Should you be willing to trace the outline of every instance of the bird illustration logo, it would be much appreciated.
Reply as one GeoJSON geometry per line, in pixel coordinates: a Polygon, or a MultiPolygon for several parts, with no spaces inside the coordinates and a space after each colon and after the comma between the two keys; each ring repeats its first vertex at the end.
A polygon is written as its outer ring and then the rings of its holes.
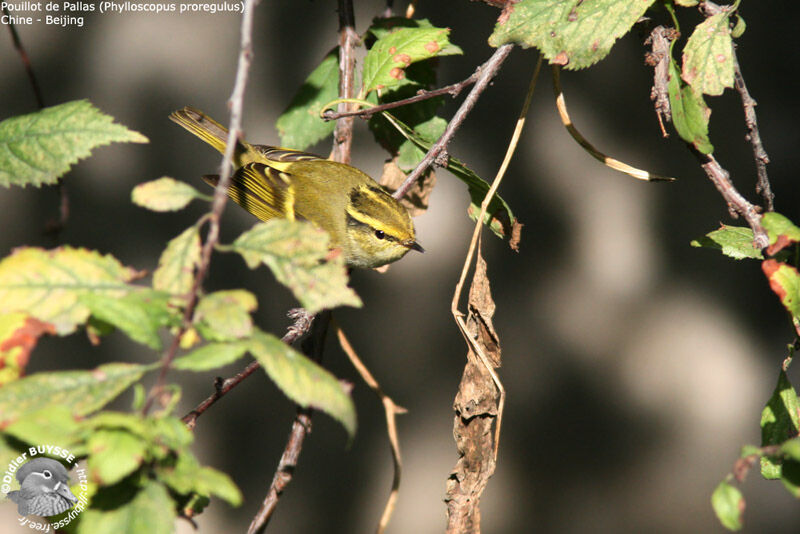
{"type": "Polygon", "coordinates": [[[18,505],[18,513],[24,517],[31,514],[45,517],[52,516],[66,511],[73,507],[78,500],[69,487],[69,476],[65,467],[59,462],[49,458],[39,457],[32,459],[17,470],[16,477],[20,484],[20,490],[8,492],[8,497],[18,505]]]}

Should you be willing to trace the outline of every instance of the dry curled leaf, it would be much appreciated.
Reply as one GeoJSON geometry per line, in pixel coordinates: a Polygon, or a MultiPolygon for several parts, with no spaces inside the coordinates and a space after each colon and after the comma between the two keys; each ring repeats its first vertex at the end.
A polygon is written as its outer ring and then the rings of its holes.
{"type": "MultiPolygon", "coordinates": [[[[431,168],[420,181],[419,179],[403,198],[400,200],[401,204],[407,208],[411,216],[415,217],[423,213],[428,209],[429,199],[436,182],[436,174],[431,168]]],[[[381,185],[392,192],[399,188],[407,176],[398,166],[397,157],[386,161],[384,165],[383,172],[380,182],[381,185]]]]}

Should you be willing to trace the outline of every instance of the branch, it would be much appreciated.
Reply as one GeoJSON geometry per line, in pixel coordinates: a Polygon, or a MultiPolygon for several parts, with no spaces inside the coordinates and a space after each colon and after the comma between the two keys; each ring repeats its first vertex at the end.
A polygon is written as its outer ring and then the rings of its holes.
{"type": "Polygon", "coordinates": [[[376,113],[415,103],[421,101],[448,94],[454,97],[458,96],[463,89],[472,84],[478,79],[480,68],[476,72],[463,81],[433,90],[419,90],[415,96],[362,109],[353,111],[343,111],[335,112],[331,110],[327,110],[322,114],[322,118],[326,120],[336,120],[345,117],[353,117],[357,116],[364,119],[369,119],[376,113]]]}
{"type": "MultiPolygon", "coordinates": [[[[339,98],[352,98],[354,93],[355,48],[359,41],[355,26],[352,0],[338,0],[339,26],[339,98]]],[[[334,145],[330,158],[349,165],[352,145],[354,119],[350,116],[338,120],[334,132],[334,145]]],[[[342,102],[339,106],[339,112],[349,111],[350,105],[342,102]]]]}
{"type": "Polygon", "coordinates": [[[651,45],[651,51],[645,55],[645,63],[654,68],[654,82],[650,97],[654,104],[655,110],[663,137],[668,137],[664,124],[672,121],[668,90],[670,51],[670,42],[677,37],[676,30],[662,26],[655,26],[644,43],[651,45]]]}
{"type": "MultiPolygon", "coordinates": [[[[191,431],[196,425],[196,420],[215,403],[260,367],[259,362],[253,361],[240,372],[232,377],[223,380],[219,377],[214,381],[215,392],[199,404],[181,419],[191,431]]],[[[287,344],[292,344],[309,330],[313,322],[315,316],[309,314],[302,308],[290,310],[288,316],[296,321],[288,329],[285,335],[280,340],[287,344]]]]}
{"type": "MultiPolygon", "coordinates": [[[[298,407],[296,417],[292,425],[288,440],[270,486],[262,504],[250,524],[247,534],[256,534],[264,531],[276,507],[281,496],[292,479],[305,438],[311,430],[311,418],[313,410],[309,408],[298,407]]],[[[327,310],[319,313],[312,326],[312,333],[303,344],[303,352],[317,362],[321,361],[324,348],[324,342],[331,319],[331,312],[327,310]]]]}
{"type": "MultiPolygon", "coordinates": [[[[17,32],[13,22],[9,22],[8,27],[14,46],[18,52],[33,90],[37,104],[40,109],[45,107],[44,100],[29,58],[25,49],[17,32]]],[[[2,10],[4,15],[10,18],[11,16],[5,4],[2,10]]]]}
{"type": "Polygon", "coordinates": [[[737,47],[733,46],[733,56],[735,87],[741,98],[745,116],[745,122],[749,132],[745,137],[752,145],[758,177],[756,185],[756,192],[761,195],[764,200],[764,206],[767,211],[774,211],[774,198],[766,170],[766,166],[770,161],[761,141],[755,110],[756,102],[749,93],[744,80],[736,52],[737,47]]]}
{"type": "Polygon", "coordinates": [[[148,394],[148,398],[142,410],[144,414],[148,412],[155,398],[162,393],[167,373],[177,353],[181,337],[191,328],[194,310],[198,301],[203,282],[208,272],[212,252],[219,239],[219,222],[227,201],[227,193],[230,182],[233,156],[241,131],[241,121],[243,102],[252,55],[252,38],[253,14],[257,0],[246,0],[241,26],[241,45],[235,82],[229,102],[231,109],[231,117],[226,147],[221,165],[219,181],[217,185],[208,219],[209,229],[202,250],[201,259],[183,316],[182,323],[162,359],[161,368],[156,382],[148,394]]]}
{"type": "Polygon", "coordinates": [[[742,215],[754,233],[754,243],[757,248],[762,249],[768,246],[769,242],[767,234],[761,223],[761,215],[758,208],[743,197],[731,182],[729,172],[722,167],[711,154],[702,157],[706,159],[701,165],[703,169],[727,202],[730,215],[734,218],[742,215]]]}
{"type": "Polygon", "coordinates": [[[431,148],[420,163],[395,192],[393,196],[398,199],[403,197],[413,185],[428,169],[435,162],[440,165],[444,165],[447,160],[447,146],[489,83],[498,72],[500,67],[509,54],[514,45],[508,44],[499,47],[491,57],[477,69],[478,78],[474,86],[447,126],[442,136],[431,148]]]}

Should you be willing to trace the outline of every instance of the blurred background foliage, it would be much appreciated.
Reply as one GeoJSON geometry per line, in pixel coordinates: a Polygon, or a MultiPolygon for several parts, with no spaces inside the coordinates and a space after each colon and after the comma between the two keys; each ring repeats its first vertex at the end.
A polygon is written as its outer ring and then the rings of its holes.
{"type": "MultiPolygon", "coordinates": [[[[691,248],[688,242],[730,220],[723,201],[677,136],[662,140],[649,96],[653,70],[643,63],[642,35],[623,37],[606,60],[586,71],[563,73],[562,82],[574,122],[598,148],[628,163],[680,179],[673,184],[642,183],[603,167],[575,145],[558,120],[547,72],[543,75],[520,147],[500,191],[525,225],[519,255],[487,232],[484,249],[497,307],[495,322],[505,352],[501,376],[508,391],[498,467],[483,497],[483,524],[486,532],[722,532],[709,504],[710,493],[732,465],[743,443],[760,443],[759,412],[771,394],[792,332],[756,261],[737,263],[711,251],[691,248]]],[[[0,255],[22,245],[53,246],[63,243],[109,252],[136,269],[153,269],[165,244],[205,211],[200,202],[177,214],[154,214],[130,204],[130,191],[136,184],[166,175],[195,184],[219,165],[220,157],[167,120],[170,111],[191,104],[224,121],[238,56],[239,17],[231,14],[86,14],[84,28],[18,27],[48,105],[86,98],[122,123],[149,136],[151,144],[104,147],[67,174],[71,218],[57,241],[42,232],[47,221],[58,214],[55,188],[0,190],[0,255]]],[[[394,400],[410,410],[398,420],[406,468],[391,532],[429,533],[444,529],[444,482],[456,460],[452,434],[452,402],[464,363],[465,348],[448,309],[472,226],[465,213],[470,199],[459,181],[442,171],[428,212],[417,219],[418,237],[428,252],[407,257],[385,273],[356,272],[352,280],[366,307],[335,314],[363,359],[394,400]]],[[[391,483],[391,463],[381,407],[331,340],[324,362],[337,376],[352,380],[361,428],[350,450],[340,426],[318,414],[295,475],[268,531],[346,533],[373,530],[391,483]]],[[[231,474],[246,496],[239,510],[216,502],[197,520],[203,532],[244,530],[265,494],[284,444],[295,409],[262,374],[253,376],[198,421],[196,451],[202,462],[231,474]]],[[[800,191],[791,180],[800,163],[796,71],[800,49],[790,43],[797,7],[745,1],[739,9],[748,24],[737,53],[758,113],[777,210],[796,221],[800,191]]],[[[246,97],[244,128],[251,142],[278,143],[274,122],[305,78],[337,41],[335,1],[262,1],[256,14],[253,69],[246,97]]],[[[489,180],[500,163],[537,56],[533,50],[515,50],[452,143],[450,152],[489,180]]],[[[466,53],[440,60],[440,86],[464,79],[493,52],[486,42],[498,10],[478,2],[421,2],[416,15],[452,29],[451,40],[466,53]]],[[[83,334],[42,340],[27,371],[93,367],[108,361],[144,361],[153,355],[116,332],[95,349],[83,334]]],[[[754,200],[755,171],[737,94],[706,99],[713,110],[710,133],[717,157],[742,192],[754,200]]],[[[289,322],[284,313],[296,303],[264,270],[250,271],[238,257],[218,254],[212,264],[207,290],[247,287],[259,295],[258,326],[281,336],[289,322]]],[[[745,532],[798,532],[800,509],[778,483],[767,484],[754,472],[742,488],[748,501],[745,532]]],[[[36,110],[36,101],[4,27],[0,39],[0,119],[36,110]]],[[[376,177],[385,158],[362,122],[357,122],[352,163],[376,177]]],[[[172,373],[184,386],[180,415],[212,392],[212,376],[172,373]]],[[[246,212],[229,204],[221,232],[228,243],[255,221],[246,212]]],[[[357,30],[363,31],[384,6],[383,2],[355,2],[357,30]]],[[[2,507],[0,525],[13,520],[13,507],[2,507]]],[[[692,27],[701,15],[682,9],[692,27]]],[[[311,151],[328,154],[328,140],[311,151]]],[[[449,118],[456,106],[450,102],[442,115],[449,118]]],[[[130,393],[118,405],[129,407],[130,393]]]]}

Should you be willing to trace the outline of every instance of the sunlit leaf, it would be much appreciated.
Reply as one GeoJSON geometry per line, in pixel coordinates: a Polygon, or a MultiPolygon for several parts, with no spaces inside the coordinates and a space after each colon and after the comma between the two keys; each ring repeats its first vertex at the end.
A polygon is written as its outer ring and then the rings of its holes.
{"type": "Polygon", "coordinates": [[[384,90],[400,84],[406,76],[405,70],[410,64],[434,57],[445,55],[460,54],[461,50],[449,42],[449,29],[428,27],[424,28],[417,28],[401,27],[381,36],[374,44],[365,57],[362,77],[363,87],[362,91],[364,95],[374,90],[384,90]]]}
{"type": "Polygon", "coordinates": [[[342,255],[331,256],[329,249],[329,235],[309,223],[289,221],[284,219],[273,219],[265,223],[258,224],[235,240],[231,248],[241,254],[250,268],[255,268],[262,263],[269,267],[277,279],[291,290],[302,306],[310,313],[343,305],[361,307],[361,301],[352,289],[347,285],[348,279],[342,255]]]}
{"type": "MultiPolygon", "coordinates": [[[[770,399],[762,412],[760,425],[762,432],[762,446],[781,444],[787,440],[798,435],[800,424],[798,409],[799,405],[797,395],[785,372],[781,371],[777,384],[770,399]]],[[[780,461],[767,457],[761,457],[761,470],[764,477],[770,479],[781,478],[781,466],[780,461]]]]}
{"type": "Polygon", "coordinates": [[[197,349],[184,356],[177,358],[172,365],[173,369],[196,371],[204,371],[217,368],[232,363],[242,357],[248,349],[248,344],[241,342],[234,342],[232,343],[211,343],[197,349]]]}
{"type": "Polygon", "coordinates": [[[226,341],[238,339],[249,336],[252,331],[253,323],[250,315],[257,307],[257,300],[253,294],[244,290],[229,290],[225,291],[219,291],[203,296],[198,303],[195,315],[196,325],[206,339],[214,341],[226,341]]]}
{"type": "Polygon", "coordinates": [[[92,505],[78,516],[78,534],[140,534],[145,532],[149,534],[170,534],[174,532],[175,511],[173,501],[164,485],[156,481],[144,479],[142,487],[129,484],[120,484],[107,488],[103,488],[92,497],[92,505]]]}
{"type": "Polygon", "coordinates": [[[0,262],[0,313],[24,311],[44,322],[52,323],[60,335],[72,333],[78,324],[84,323],[89,317],[89,308],[79,300],[79,296],[89,293],[114,297],[121,297],[132,289],[126,283],[136,276],[138,272],[124,266],[110,255],[104,256],[94,251],[64,247],[48,251],[37,248],[20,248],[0,262]]]}
{"type": "Polygon", "coordinates": [[[728,12],[721,12],[708,18],[696,26],[683,50],[682,79],[692,87],[696,93],[702,93],[710,95],[719,95],[727,88],[733,87],[734,70],[733,59],[733,51],[728,12]]]}
{"type": "Polygon", "coordinates": [[[15,381],[3,387],[0,393],[0,429],[24,416],[44,408],[58,405],[67,407],[74,416],[86,415],[99,409],[115,398],[134,382],[138,381],[148,368],[141,365],[122,363],[109,363],[89,371],[59,371],[35,374],[15,381]]]}
{"type": "Polygon", "coordinates": [[[90,155],[92,149],[115,142],[129,142],[144,143],[148,142],[146,137],[121,125],[113,123],[113,118],[101,112],[86,100],[79,100],[46,108],[30,114],[13,117],[0,122],[0,185],[6,186],[13,185],[24,186],[30,184],[37,186],[53,183],[70,169],[71,165],[90,155]]]}
{"type": "Polygon", "coordinates": [[[738,227],[722,225],[719,229],[711,232],[699,239],[691,241],[691,246],[696,247],[710,248],[719,250],[725,255],[738,260],[746,258],[757,259],[763,259],[763,255],[759,249],[754,246],[753,241],[753,231],[748,227],[738,227]]]}
{"type": "Polygon", "coordinates": [[[712,506],[721,524],[725,527],[731,530],[740,530],[742,526],[742,516],[745,506],[744,499],[739,489],[723,480],[714,491],[711,498],[712,506]]]}
{"type": "Polygon", "coordinates": [[[250,345],[250,351],[267,374],[290,399],[299,405],[324,411],[342,424],[351,438],[354,436],[356,428],[356,413],[352,399],[335,376],[311,360],[270,334],[257,331],[252,338],[250,345]]]}
{"type": "Polygon", "coordinates": [[[133,203],[150,210],[160,212],[175,211],[185,208],[194,198],[209,198],[202,194],[196,189],[188,184],[169,177],[163,177],[155,180],[137,185],[132,191],[131,196],[133,203]]]}
{"type": "Polygon", "coordinates": [[[124,430],[118,429],[102,429],[94,432],[89,436],[88,443],[89,452],[88,465],[88,470],[93,481],[105,486],[114,484],[139,468],[145,458],[146,444],[141,438],[124,430]]]}
{"type": "Polygon", "coordinates": [[[704,154],[709,154],[713,152],[714,148],[708,137],[708,127],[711,111],[706,105],[701,94],[694,92],[691,86],[682,83],[678,69],[674,61],[670,61],[669,68],[669,74],[668,91],[674,127],[682,139],[691,144],[700,152],[704,154]]]}
{"type": "Polygon", "coordinates": [[[165,291],[175,295],[185,295],[191,290],[194,280],[195,270],[199,265],[201,257],[201,244],[198,226],[191,226],[178,236],[169,241],[168,245],[161,255],[158,267],[153,274],[153,289],[165,291]]]}
{"type": "Polygon", "coordinates": [[[537,47],[551,64],[558,64],[567,69],[581,69],[592,65],[606,56],[617,39],[627,33],[633,25],[644,13],[654,0],[522,0],[512,5],[508,5],[496,24],[494,32],[489,39],[489,44],[496,47],[508,43],[518,44],[524,47],[537,47]]]}

